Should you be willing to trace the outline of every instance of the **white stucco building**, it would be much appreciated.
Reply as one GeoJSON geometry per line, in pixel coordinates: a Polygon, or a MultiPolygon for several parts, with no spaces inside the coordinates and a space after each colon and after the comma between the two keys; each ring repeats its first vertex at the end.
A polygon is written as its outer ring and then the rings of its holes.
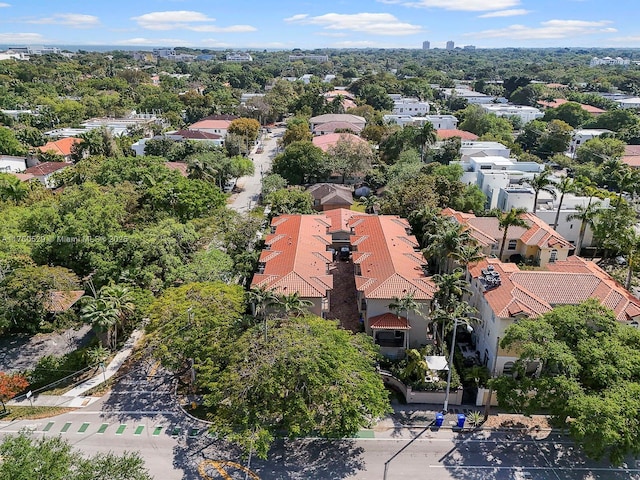
{"type": "Polygon", "coordinates": [[[398,99],[394,99],[394,104],[392,113],[396,115],[404,115],[419,116],[427,114],[430,110],[430,106],[428,102],[422,101],[416,98],[403,97],[398,99]]]}
{"type": "Polygon", "coordinates": [[[496,116],[503,117],[517,117],[525,124],[531,121],[544,116],[544,113],[537,108],[529,106],[517,105],[489,104],[483,104],[482,107],[486,112],[495,114],[496,116]]]}

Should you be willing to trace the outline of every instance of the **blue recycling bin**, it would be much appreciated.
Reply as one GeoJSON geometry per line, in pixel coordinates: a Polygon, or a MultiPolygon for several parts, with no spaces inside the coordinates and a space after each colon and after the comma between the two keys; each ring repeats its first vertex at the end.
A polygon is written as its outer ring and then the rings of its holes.
{"type": "Polygon", "coordinates": [[[460,428],[464,428],[464,423],[465,425],[466,418],[465,414],[461,413],[457,415],[457,427],[460,428]]]}
{"type": "Polygon", "coordinates": [[[437,427],[441,427],[443,424],[444,419],[444,415],[441,413],[436,413],[435,418],[435,426],[437,427]]]}

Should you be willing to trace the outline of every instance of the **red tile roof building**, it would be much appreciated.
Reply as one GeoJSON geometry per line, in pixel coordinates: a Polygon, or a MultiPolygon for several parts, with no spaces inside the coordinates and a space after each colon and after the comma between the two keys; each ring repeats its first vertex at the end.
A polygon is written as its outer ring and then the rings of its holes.
{"type": "MultiPolygon", "coordinates": [[[[520,317],[537,317],[561,305],[577,305],[590,298],[595,298],[605,306],[613,310],[617,319],[623,322],[638,322],[640,318],[640,301],[625,289],[594,263],[572,255],[566,260],[548,264],[544,270],[522,270],[514,263],[503,263],[495,258],[484,259],[469,269],[472,295],[469,303],[477,309],[479,318],[476,334],[477,348],[488,365],[492,365],[497,339],[502,337],[507,327],[520,317]]],[[[505,363],[515,361],[514,353],[499,351],[496,373],[501,373],[505,363]]]]}
{"type": "Polygon", "coordinates": [[[72,137],[68,137],[55,141],[51,141],[40,147],[38,147],[38,150],[43,153],[45,152],[49,152],[65,157],[68,161],[71,157],[73,144],[74,145],[81,142],[81,138],[72,137]]]}
{"type": "Polygon", "coordinates": [[[427,325],[426,316],[437,287],[425,273],[426,262],[420,251],[416,238],[410,232],[408,221],[397,216],[381,215],[354,216],[348,224],[352,231],[351,241],[357,293],[358,304],[368,334],[373,335],[375,340],[382,347],[382,353],[392,356],[399,354],[398,349],[419,347],[427,344],[427,325]],[[384,314],[391,314],[389,306],[396,298],[402,298],[409,295],[420,305],[424,315],[419,316],[412,312],[403,312],[407,317],[399,317],[390,324],[384,314]],[[408,334],[403,334],[399,331],[411,329],[408,334]]]}
{"type": "Polygon", "coordinates": [[[477,135],[463,130],[455,129],[440,129],[436,131],[438,140],[442,140],[447,139],[455,137],[459,137],[463,140],[473,141],[478,139],[477,135]]]}
{"type": "Polygon", "coordinates": [[[333,259],[328,247],[332,244],[331,237],[327,232],[331,224],[325,215],[291,215],[274,217],[271,223],[272,233],[265,237],[265,248],[261,253],[259,260],[259,271],[254,276],[251,286],[267,288],[280,295],[289,295],[297,292],[303,298],[314,302],[312,312],[319,315],[328,310],[330,292],[333,288],[333,277],[329,272],[329,265],[333,259]]]}
{"type": "Polygon", "coordinates": [[[621,157],[622,162],[634,168],[640,168],[640,145],[625,145],[625,152],[622,158],[621,157]]]}
{"type": "MultiPolygon", "coordinates": [[[[574,248],[572,244],[565,239],[546,223],[531,213],[525,213],[521,217],[529,226],[528,230],[522,227],[512,227],[508,228],[505,248],[503,254],[504,260],[515,254],[521,255],[523,259],[532,259],[543,266],[552,261],[565,260],[574,248]]],[[[486,217],[477,217],[473,214],[461,212],[448,208],[442,211],[443,216],[450,218],[460,224],[465,225],[473,238],[477,240],[486,255],[495,255],[499,253],[504,232],[500,229],[497,217],[490,216],[486,217]]]]}
{"type": "MultiPolygon", "coordinates": [[[[547,101],[539,100],[537,103],[542,106],[549,108],[555,108],[570,101],[565,99],[558,98],[551,101],[547,101]]],[[[606,110],[590,105],[578,103],[579,102],[573,102],[579,104],[582,108],[582,109],[591,114],[596,116],[606,112],[606,110]]]]}

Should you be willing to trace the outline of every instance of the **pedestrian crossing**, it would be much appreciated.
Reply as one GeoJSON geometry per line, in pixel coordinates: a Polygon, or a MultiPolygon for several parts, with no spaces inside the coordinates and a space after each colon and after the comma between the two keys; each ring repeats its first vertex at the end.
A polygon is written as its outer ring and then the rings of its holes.
{"type": "Polygon", "coordinates": [[[42,427],[41,431],[54,435],[59,434],[73,434],[84,435],[101,434],[99,435],[111,434],[120,436],[131,435],[135,437],[152,436],[158,437],[162,434],[178,437],[185,436],[190,438],[194,438],[204,435],[212,436],[206,429],[194,427],[183,428],[181,425],[152,425],[117,423],[103,423],[81,422],[76,423],[72,422],[63,422],[49,421],[42,427]]]}

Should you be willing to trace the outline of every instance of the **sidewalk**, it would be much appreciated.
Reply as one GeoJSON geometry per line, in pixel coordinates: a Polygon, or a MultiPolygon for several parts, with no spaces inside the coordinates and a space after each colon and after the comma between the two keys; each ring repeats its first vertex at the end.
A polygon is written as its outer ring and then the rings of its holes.
{"type": "Polygon", "coordinates": [[[29,399],[24,395],[5,403],[9,406],[49,406],[80,408],[89,405],[99,399],[99,397],[82,397],[81,395],[86,392],[103,383],[115,375],[130,355],[137,343],[142,338],[143,332],[139,330],[135,330],[119,352],[114,357],[110,363],[105,367],[104,371],[90,379],[86,380],[62,395],[57,396],[49,395],[34,395],[29,399]]]}

